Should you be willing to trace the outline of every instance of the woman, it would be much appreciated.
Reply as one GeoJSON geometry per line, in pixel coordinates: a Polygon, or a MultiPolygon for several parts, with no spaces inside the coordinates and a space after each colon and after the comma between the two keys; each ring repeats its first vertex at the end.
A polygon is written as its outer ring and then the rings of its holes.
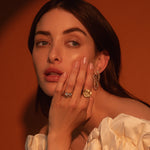
{"type": "Polygon", "coordinates": [[[34,136],[28,136],[26,144],[26,149],[33,150],[39,149],[42,150],[46,149],[51,150],[83,150],[81,149],[90,150],[106,150],[111,149],[115,150],[119,149],[123,150],[128,149],[150,149],[150,120],[150,115],[149,105],[132,97],[129,93],[122,88],[119,83],[120,61],[120,48],[118,38],[110,25],[98,10],[93,6],[88,3],[81,0],[52,0],[44,5],[37,14],[33,22],[29,38],[29,48],[32,54],[35,68],[40,88],[45,93],[43,98],[41,96],[39,102],[44,115],[48,117],[49,124],[41,130],[40,133],[34,136]]]}

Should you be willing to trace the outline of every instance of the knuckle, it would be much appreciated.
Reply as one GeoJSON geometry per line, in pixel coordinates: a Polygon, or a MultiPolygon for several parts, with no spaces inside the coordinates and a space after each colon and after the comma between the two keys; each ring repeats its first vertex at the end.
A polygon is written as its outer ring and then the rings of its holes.
{"type": "Polygon", "coordinates": [[[82,86],[84,82],[84,79],[82,78],[78,78],[77,80],[77,84],[78,86],[82,86]]]}
{"type": "Polygon", "coordinates": [[[92,79],[91,75],[87,74],[87,78],[86,78],[89,82],[93,80],[92,79]]]}
{"type": "Polygon", "coordinates": [[[86,88],[90,90],[92,86],[93,85],[88,82],[87,81],[85,85],[86,87],[86,88]]]}
{"type": "Polygon", "coordinates": [[[73,75],[77,73],[78,71],[78,69],[74,67],[72,73],[73,75]]]}
{"type": "Polygon", "coordinates": [[[90,78],[86,78],[85,86],[88,88],[91,88],[93,84],[92,80],[90,78]]]}
{"type": "Polygon", "coordinates": [[[67,88],[71,89],[74,85],[73,84],[71,81],[67,86],[67,88]]]}

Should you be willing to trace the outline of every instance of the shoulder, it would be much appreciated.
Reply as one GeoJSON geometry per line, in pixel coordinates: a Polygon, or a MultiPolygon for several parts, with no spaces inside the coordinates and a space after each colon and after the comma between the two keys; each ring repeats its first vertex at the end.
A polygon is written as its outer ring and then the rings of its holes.
{"type": "Polygon", "coordinates": [[[129,111],[128,114],[130,115],[124,114],[120,114],[113,118],[109,117],[104,118],[101,122],[98,128],[94,128],[90,134],[87,142],[85,146],[85,150],[91,149],[90,150],[98,149],[102,149],[102,147],[105,149],[118,149],[122,150],[133,149],[142,149],[144,150],[149,149],[150,133],[150,121],[148,121],[143,119],[139,119],[139,117],[141,114],[138,115],[138,118],[133,116],[136,116],[136,114],[129,111]]]}
{"type": "Polygon", "coordinates": [[[118,98],[118,106],[119,106],[117,110],[118,110],[119,113],[123,113],[137,117],[142,119],[149,120],[150,120],[150,107],[149,107],[141,102],[140,101],[128,98],[118,98]]]}

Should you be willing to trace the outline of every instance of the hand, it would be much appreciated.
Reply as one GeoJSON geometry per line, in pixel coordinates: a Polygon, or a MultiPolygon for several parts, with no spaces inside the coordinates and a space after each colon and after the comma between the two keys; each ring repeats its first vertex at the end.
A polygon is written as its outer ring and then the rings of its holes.
{"type": "Polygon", "coordinates": [[[84,122],[90,117],[92,110],[93,102],[93,98],[91,97],[89,98],[85,98],[82,94],[83,89],[87,89],[92,90],[93,82],[92,76],[93,74],[93,67],[92,63],[88,64],[87,60],[84,56],[84,60],[83,58],[82,61],[76,61],[68,78],[67,77],[66,73],[63,74],[58,82],[55,93],[54,95],[49,113],[49,132],[58,133],[63,133],[71,137],[72,131],[84,122]],[[69,93],[73,93],[71,97],[65,97],[64,95],[64,91],[69,93]]]}

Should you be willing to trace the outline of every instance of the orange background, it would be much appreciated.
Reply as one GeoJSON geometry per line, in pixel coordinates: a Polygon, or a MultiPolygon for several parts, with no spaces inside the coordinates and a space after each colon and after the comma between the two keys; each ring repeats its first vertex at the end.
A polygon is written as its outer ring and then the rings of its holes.
{"type": "MultiPolygon", "coordinates": [[[[0,28],[0,98],[0,134],[0,149],[7,150],[20,150],[24,149],[24,145],[26,134],[36,134],[45,121],[41,114],[35,112],[34,107],[35,98],[37,86],[37,82],[32,63],[32,59],[27,47],[27,42],[30,26],[35,15],[38,10],[47,0],[32,0],[32,1],[24,3],[24,5],[18,9],[16,11],[0,28]]],[[[98,7],[114,28],[120,40],[122,52],[122,59],[121,84],[136,96],[142,99],[150,104],[150,71],[149,67],[150,61],[150,8],[149,10],[150,0],[128,0],[124,1],[116,0],[88,0],[93,4],[98,7]]]]}

